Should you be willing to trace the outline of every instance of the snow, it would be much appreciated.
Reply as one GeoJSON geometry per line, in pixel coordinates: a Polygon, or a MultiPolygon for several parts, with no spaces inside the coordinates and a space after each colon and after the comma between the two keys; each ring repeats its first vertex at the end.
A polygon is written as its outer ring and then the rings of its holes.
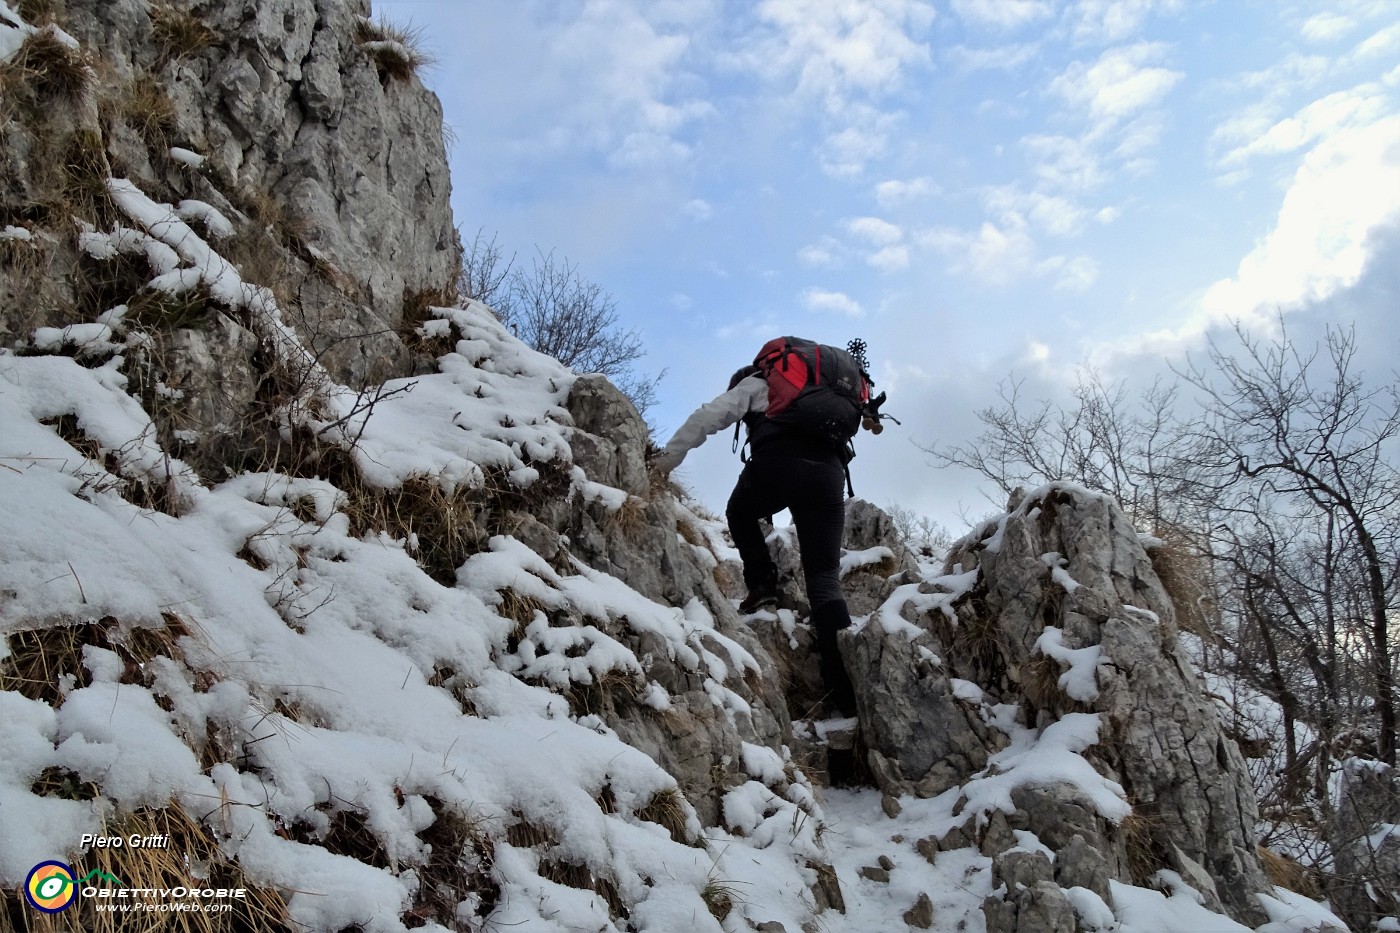
{"type": "Polygon", "coordinates": [[[1012,791],[1020,786],[1039,786],[1070,785],[1083,795],[1101,816],[1117,824],[1131,812],[1124,789],[1117,783],[1099,774],[1079,752],[1097,743],[1100,724],[1100,714],[1071,713],[1041,730],[1026,729],[1004,719],[997,724],[1011,736],[1011,745],[989,758],[989,768],[976,775],[963,789],[970,812],[985,813],[998,809],[1008,814],[1013,812],[1012,791]]]}
{"type": "Polygon", "coordinates": [[[178,162],[190,168],[198,169],[203,167],[206,161],[205,157],[191,150],[181,147],[171,147],[169,151],[170,156],[178,162]]]}
{"type": "Polygon", "coordinates": [[[1092,702],[1098,695],[1096,673],[1101,660],[1101,648],[1097,645],[1076,649],[1068,647],[1065,643],[1063,630],[1053,626],[1047,626],[1035,642],[1035,650],[1054,659],[1067,668],[1058,679],[1058,684],[1071,699],[1086,703],[1092,702]]]}
{"type": "MultiPolygon", "coordinates": [[[[0,355],[0,657],[14,654],[17,633],[68,626],[107,626],[114,645],[141,629],[162,639],[162,652],[133,666],[114,648],[86,645],[55,706],[0,691],[0,882],[12,888],[42,859],[83,856],[78,840],[117,813],[174,802],[210,820],[224,849],[255,882],[286,892],[291,920],[313,930],[393,931],[425,882],[425,829],[455,814],[492,842],[500,899],[490,920],[497,929],[618,931],[602,896],[545,878],[539,850],[510,844],[506,831],[528,824],[555,841],[550,856],[606,880],[630,906],[628,930],[736,931],[774,920],[795,931],[811,918],[815,862],[833,866],[848,908],[819,917],[830,933],[891,929],[924,892],[945,928],[982,929],[981,901],[993,894],[990,859],[971,847],[924,857],[917,844],[999,810],[1010,812],[1015,787],[1070,785],[1110,822],[1131,812],[1122,787],[1098,774],[1081,753],[1099,741],[1100,716],[1078,712],[1034,730],[967,680],[951,688],[1011,740],[968,784],[927,800],[904,798],[892,818],[874,790],[816,790],[785,749],[743,743],[737,763],[749,778],[722,796],[723,827],[703,827],[668,772],[591,716],[574,716],[563,694],[579,686],[616,683],[657,712],[708,702],[730,719],[754,715],[732,685],[763,671],[744,641],[725,634],[699,598],[668,606],[587,565],[553,566],[515,538],[499,534],[458,566],[452,586],[435,581],[414,561],[415,540],[353,533],[348,493],[327,480],[248,471],[209,486],[160,445],[152,418],[128,392],[122,355],[139,337],[118,307],[95,321],[33,333],[29,349],[83,356],[0,355]],[[323,845],[338,813],[360,815],[387,867],[335,854],[323,845]],[[94,802],[36,795],[31,786],[47,768],[67,769],[104,790],[94,802]],[[677,795],[688,845],[640,815],[660,795],[677,795]],[[672,695],[652,673],[659,653],[676,663],[692,689],[672,695]],[[164,512],[128,500],[131,484],[151,484],[169,493],[164,512]],[[722,924],[707,908],[705,891],[730,891],[734,910],[722,924]],[[884,858],[893,864],[886,883],[859,873],[884,858]],[[550,624],[558,612],[581,621],[568,627],[550,624]]],[[[588,478],[572,461],[566,399],[575,374],[515,340],[483,304],[434,309],[424,328],[453,340],[437,372],[355,393],[330,379],[288,326],[270,293],[245,281],[189,224],[200,223],[212,239],[228,235],[223,216],[203,202],[158,205],[127,180],[108,186],[133,226],[81,230],[77,242],[98,262],[124,253],[145,257],[156,289],[207,288],[215,301],[244,313],[265,347],[305,376],[305,395],[285,407],[281,428],[303,427],[346,449],[368,482],[390,490],[425,481],[444,491],[507,489],[524,494],[550,476],[558,493],[621,508],[626,494],[588,478]]],[[[1111,906],[1081,887],[1066,893],[1087,930],[1241,930],[1178,887],[1170,894],[1115,884],[1111,906]]],[[[976,584],[978,571],[958,572],[898,588],[873,614],[889,637],[919,637],[909,618],[938,611],[956,625],[953,603],[976,584]]],[[[1098,648],[1071,649],[1058,629],[1047,629],[1036,646],[1065,667],[1060,683],[1075,699],[1092,700],[1098,648]]],[[[1320,924],[1319,906],[1280,891],[1260,897],[1274,933],[1320,924]]],[[[683,502],[679,514],[716,565],[737,558],[720,524],[683,502]]],[[[888,550],[847,554],[844,571],[883,563],[888,550]]],[[[24,27],[0,6],[0,43],[24,27]]],[[[992,522],[977,532],[993,548],[1006,526],[992,522]]],[[[790,637],[798,623],[789,609],[775,615],[790,637]]],[[[1043,852],[1039,839],[1022,832],[1019,845],[1043,852]]],[[[457,908],[464,924],[476,909],[470,898],[457,908]]]]}

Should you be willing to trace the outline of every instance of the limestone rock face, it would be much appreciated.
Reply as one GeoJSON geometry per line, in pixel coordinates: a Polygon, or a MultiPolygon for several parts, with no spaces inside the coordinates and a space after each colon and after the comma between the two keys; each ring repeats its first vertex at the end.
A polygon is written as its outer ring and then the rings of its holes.
{"type": "Polygon", "coordinates": [[[633,495],[646,495],[650,484],[646,470],[645,454],[649,440],[649,431],[630,399],[601,374],[587,374],[579,377],[573,385],[567,407],[575,422],[575,430],[571,443],[575,461],[593,480],[615,487],[633,495]]]}
{"type": "MultiPolygon", "coordinates": [[[[1083,887],[1105,896],[1111,879],[1140,884],[1167,868],[1197,888],[1208,906],[1247,922],[1263,922],[1252,894],[1268,890],[1252,836],[1257,806],[1243,758],[1207,698],[1201,681],[1179,644],[1172,607],[1132,526],[1114,501],[1074,487],[1054,485],[1031,494],[1000,519],[989,521],[954,547],[945,577],[920,585],[917,596],[890,602],[846,643],[846,658],[857,686],[873,774],[886,792],[930,796],[975,779],[1006,741],[1004,729],[1064,727],[1087,714],[1098,724],[1097,742],[1083,752],[1100,776],[1113,782],[1132,814],[1114,818],[1069,784],[1034,782],[1016,788],[1010,829],[1029,831],[1058,854],[1055,878],[1034,878],[988,910],[989,928],[1014,929],[1032,921],[1057,929],[1065,923],[1065,906],[1041,888],[1083,887]],[[1014,709],[1017,722],[986,723],[987,708],[1014,709]]],[[[1000,815],[977,831],[985,854],[996,856],[1013,844],[1013,836],[992,833],[1000,815]]]]}
{"type": "Polygon", "coordinates": [[[846,661],[858,688],[858,704],[872,769],[885,793],[931,797],[959,784],[986,766],[988,755],[997,748],[1002,735],[987,728],[974,707],[956,698],[947,673],[930,649],[933,639],[926,635],[913,639],[892,636],[877,617],[856,637],[847,641],[846,661]]]}
{"type": "MultiPolygon", "coordinates": [[[[629,743],[645,752],[673,774],[705,824],[720,823],[720,803],[725,793],[744,782],[742,742],[778,749],[792,735],[788,707],[773,660],[751,627],[741,623],[715,577],[716,559],[709,548],[687,540],[682,512],[670,496],[653,496],[644,458],[650,434],[632,402],[602,375],[584,375],[574,381],[566,406],[575,421],[570,443],[576,465],[593,481],[627,494],[621,504],[577,495],[566,511],[556,510],[553,519],[574,557],[623,581],[646,598],[712,617],[718,631],[752,655],[760,669],[748,676],[731,676],[722,683],[744,701],[748,712],[727,716],[706,693],[706,674],[682,665],[659,644],[638,643],[635,654],[649,658],[648,674],[673,697],[663,716],[639,716],[610,699],[599,715],[629,743]]],[[[705,647],[724,657],[726,650],[718,644],[705,647]]]]}
{"type": "Polygon", "coordinates": [[[1400,822],[1400,773],[1380,762],[1352,759],[1345,763],[1338,780],[1335,812],[1329,834],[1335,861],[1335,874],[1328,893],[1339,914],[1354,929],[1376,929],[1377,922],[1400,913],[1400,834],[1394,829],[1400,822]]]}
{"type": "MultiPolygon", "coordinates": [[[[38,91],[5,120],[4,156],[0,156],[0,220],[25,226],[36,238],[20,269],[0,273],[0,294],[19,311],[7,315],[0,335],[8,342],[25,338],[34,327],[87,321],[129,295],[114,291],[115,267],[82,255],[69,232],[75,197],[91,197],[72,165],[99,176],[128,178],[159,202],[199,201],[217,210],[234,228],[218,234],[220,251],[246,280],[271,289],[300,339],[338,381],[356,387],[407,374],[414,361],[403,336],[418,322],[404,319],[425,294],[447,304],[460,267],[461,247],[454,227],[440,103],[414,76],[386,70],[366,0],[234,0],[213,4],[149,4],[141,0],[70,0],[54,6],[59,26],[80,42],[93,79],[76,100],[54,101],[38,91]],[[39,300],[24,290],[37,264],[45,293],[39,300]],[[175,146],[200,158],[176,159],[175,146]]],[[[188,346],[170,349],[158,340],[154,352],[169,377],[188,367],[200,378],[216,376],[197,367],[207,354],[188,346]]],[[[250,357],[227,332],[214,341],[238,353],[238,367],[251,368],[250,357]]],[[[250,386],[229,386],[229,399],[239,402],[250,386]]],[[[211,432],[216,423],[205,418],[191,428],[211,432]]],[[[225,406],[220,421],[237,420],[238,413],[225,406]]],[[[130,220],[111,213],[98,226],[130,220]]],[[[153,273],[135,268],[143,283],[153,273]]]]}

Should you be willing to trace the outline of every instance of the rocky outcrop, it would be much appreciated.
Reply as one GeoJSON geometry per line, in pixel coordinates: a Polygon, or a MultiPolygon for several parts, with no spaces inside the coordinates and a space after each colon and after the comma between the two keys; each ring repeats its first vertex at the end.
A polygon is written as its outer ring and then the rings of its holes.
{"type": "MultiPolygon", "coordinates": [[[[139,255],[100,260],[82,251],[69,229],[77,216],[106,233],[129,223],[101,192],[103,176],[129,178],[148,194],[171,205],[199,202],[204,233],[247,279],[269,287],[304,345],[335,378],[356,388],[408,373],[415,365],[412,330],[430,300],[450,304],[462,254],[449,206],[450,184],[440,103],[403,64],[415,54],[370,20],[369,0],[235,0],[216,4],[148,3],[142,0],[71,0],[43,6],[77,45],[66,54],[78,77],[65,87],[35,82],[21,66],[2,69],[6,105],[0,171],[0,226],[28,231],[14,263],[0,264],[0,295],[8,309],[0,335],[7,345],[40,327],[82,323],[121,303],[160,321],[170,319],[170,309],[138,288],[155,273],[139,255]]],[[[246,321],[218,302],[184,302],[177,332],[150,343],[151,383],[186,392],[180,416],[163,429],[201,440],[184,453],[199,466],[220,461],[219,447],[255,447],[242,422],[259,385],[246,321]]]]}
{"type": "MultiPolygon", "coordinates": [[[[722,682],[743,702],[744,714],[736,716],[714,703],[705,689],[707,672],[685,666],[659,642],[643,638],[634,646],[636,655],[650,658],[648,673],[672,697],[663,717],[635,716],[636,706],[610,696],[598,712],[629,743],[662,764],[676,779],[707,825],[720,824],[723,795],[750,780],[744,769],[744,742],[778,750],[792,739],[788,707],[773,660],[748,625],[741,624],[729,599],[717,584],[714,552],[696,538],[697,533],[671,497],[653,494],[645,459],[650,434],[632,402],[604,376],[586,375],[575,380],[566,405],[575,422],[569,439],[575,463],[598,487],[600,496],[578,495],[553,517],[573,556],[596,569],[622,580],[645,597],[712,618],[717,631],[753,657],[758,669],[722,682]]],[[[725,656],[727,648],[713,643],[706,648],[725,656]]]]}
{"type": "Polygon", "coordinates": [[[1336,780],[1335,811],[1329,830],[1329,838],[1335,862],[1328,893],[1339,914],[1355,929],[1384,929],[1378,925],[1383,919],[1400,916],[1400,776],[1394,768],[1373,760],[1349,759],[1343,766],[1336,780]]]}
{"type": "Polygon", "coordinates": [[[1263,920],[1253,894],[1268,889],[1254,844],[1255,799],[1242,756],[1222,725],[1178,639],[1173,609],[1131,524],[1113,500],[1071,486],[1054,484],[1030,495],[1006,515],[983,525],[953,549],[944,577],[898,591],[864,628],[846,640],[846,656],[858,688],[872,771],[887,793],[932,796],[958,786],[968,821],[953,843],[979,844],[1001,872],[1019,880],[986,909],[993,929],[1058,929],[1067,921],[1060,888],[1082,887],[1107,900],[1111,881],[1147,884],[1165,869],[1195,887],[1207,905],[1249,922],[1263,920]],[[1093,769],[1081,777],[1051,768],[1037,777],[1017,755],[1018,747],[1053,736],[1057,744],[1040,755],[1072,747],[1093,769]],[[1031,833],[1054,854],[1053,867],[1005,853],[1017,849],[1015,831],[1031,833]],[[995,794],[980,791],[983,780],[997,785],[995,794]]]}

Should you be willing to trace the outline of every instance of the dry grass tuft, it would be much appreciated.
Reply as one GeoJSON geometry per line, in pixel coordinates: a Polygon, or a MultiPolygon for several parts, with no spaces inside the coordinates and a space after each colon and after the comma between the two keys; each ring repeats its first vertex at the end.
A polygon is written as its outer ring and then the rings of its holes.
{"type": "Polygon", "coordinates": [[[383,489],[369,486],[351,475],[336,483],[350,495],[346,509],[356,536],[381,532],[395,539],[417,542],[409,552],[432,578],[446,586],[456,586],[456,571],[468,557],[482,550],[488,538],[481,492],[463,488],[447,491],[430,477],[411,477],[396,489],[383,489]]]}
{"type": "Polygon", "coordinates": [[[1165,848],[1161,840],[1161,817],[1144,811],[1139,805],[1135,807],[1117,826],[1118,837],[1122,844],[1130,877],[1134,885],[1151,888],[1152,880],[1159,870],[1170,865],[1165,848]]]}
{"type": "Polygon", "coordinates": [[[62,37],[55,27],[50,26],[31,33],[3,66],[0,66],[0,87],[7,95],[21,88],[28,88],[42,101],[55,101],[73,102],[81,99],[94,84],[94,73],[83,51],[62,37]]]}
{"type": "Polygon", "coordinates": [[[69,221],[73,217],[80,217],[100,228],[108,228],[120,219],[121,213],[114,202],[107,184],[113,173],[105,151],[105,143],[100,133],[94,130],[78,130],[72,134],[67,143],[58,153],[58,160],[54,167],[63,204],[56,206],[62,221],[69,221]]]}
{"type": "Polygon", "coordinates": [[[1257,847],[1264,871],[1271,884],[1284,888],[1314,900],[1320,900],[1326,895],[1317,872],[1290,858],[1261,845],[1257,847]]]}
{"type": "Polygon", "coordinates": [[[495,610],[499,616],[518,622],[522,638],[524,626],[534,622],[538,614],[547,614],[549,607],[533,596],[522,595],[513,589],[504,589],[497,592],[501,599],[495,610]]]}
{"type": "Polygon", "coordinates": [[[165,333],[183,329],[205,329],[218,309],[207,284],[202,282],[195,287],[181,292],[174,292],[157,289],[143,289],[127,300],[128,312],[126,321],[149,331],[165,333]]]}
{"type": "Polygon", "coordinates": [[[165,156],[178,133],[178,118],[175,104],[162,83],[154,75],[142,74],[131,80],[126,92],[116,102],[116,115],[139,134],[153,153],[165,156]]]}
{"type": "Polygon", "coordinates": [[[609,512],[606,520],[610,529],[628,538],[634,538],[650,527],[646,500],[636,496],[629,495],[615,511],[609,512]]]}
{"type": "MultiPolygon", "coordinates": [[[[9,914],[20,933],[66,933],[76,930],[93,933],[207,933],[234,929],[245,933],[291,933],[295,929],[288,916],[285,902],[277,891],[251,883],[238,865],[225,857],[211,832],[174,803],[158,810],[144,809],[120,817],[102,829],[104,836],[168,836],[166,848],[95,848],[71,862],[78,877],[101,871],[127,889],[245,889],[244,899],[195,899],[201,904],[230,906],[229,911],[156,911],[100,912],[95,909],[96,898],[79,896],[72,908],[51,916],[27,909],[9,914]]],[[[118,888],[117,884],[98,875],[87,884],[100,890],[118,888]]],[[[138,896],[133,903],[164,903],[157,894],[149,898],[138,896]]]]}
{"type": "Polygon", "coordinates": [[[673,788],[657,792],[646,805],[638,809],[635,814],[638,819],[658,824],[667,830],[674,842],[693,846],[698,841],[690,836],[688,825],[688,815],[684,800],[679,790],[673,788]]]}
{"type": "Polygon", "coordinates": [[[167,3],[151,3],[150,10],[153,37],[160,49],[163,63],[191,58],[217,43],[219,36],[190,10],[167,3]]]}
{"type": "Polygon", "coordinates": [[[420,883],[414,904],[402,918],[406,926],[415,927],[434,921],[449,929],[458,929],[457,907],[464,902],[471,904],[477,916],[487,916],[499,900],[500,888],[493,876],[494,845],[482,830],[479,823],[463,810],[430,797],[428,802],[436,816],[434,823],[420,834],[420,838],[431,847],[427,862],[419,869],[420,883]]]}
{"type": "Polygon", "coordinates": [[[55,22],[57,17],[57,0],[19,0],[11,4],[24,20],[32,25],[44,25],[55,22]]]}
{"type": "Polygon", "coordinates": [[[1212,641],[1216,639],[1215,624],[1218,614],[1214,590],[1211,586],[1212,573],[1201,548],[1196,545],[1191,535],[1179,529],[1169,528],[1155,533],[1163,544],[1150,550],[1148,554],[1153,568],[1171,601],[1179,625],[1182,629],[1212,641]]]}
{"type": "Polygon", "coordinates": [[[1063,672],[1058,661],[1045,655],[1035,655],[1019,665],[1020,685],[1026,698],[1035,708],[1060,714],[1080,707],[1062,690],[1059,681],[1063,672]]]}
{"type": "Polygon", "coordinates": [[[415,351],[436,357],[451,352],[458,338],[455,327],[448,325],[446,334],[435,337],[426,337],[418,331],[424,323],[436,319],[431,310],[437,307],[453,307],[461,300],[454,286],[439,289],[405,290],[402,315],[397,328],[397,333],[406,345],[415,351]]]}
{"type": "Polygon", "coordinates": [[[381,82],[387,84],[388,80],[408,81],[414,78],[421,70],[435,63],[433,57],[424,51],[424,29],[413,27],[399,27],[382,20],[375,22],[361,19],[356,32],[356,42],[373,60],[380,74],[381,82]]]}
{"type": "MultiPolygon", "coordinates": [[[[178,660],[183,656],[177,643],[181,637],[191,634],[193,624],[171,613],[163,615],[164,626],[152,627],[124,626],[111,616],[96,621],[76,622],[61,621],[39,628],[13,632],[6,636],[10,654],[0,662],[0,690],[17,692],[27,698],[58,707],[68,690],[89,684],[91,680],[83,661],[83,649],[89,645],[115,652],[124,664],[121,683],[149,685],[145,666],[158,655],[178,660]]],[[[81,589],[81,580],[73,572],[73,584],[81,589]]]]}
{"type": "Polygon", "coordinates": [[[982,684],[1000,683],[1006,674],[1006,660],[1012,649],[1011,639],[999,624],[996,617],[980,599],[970,598],[957,606],[958,623],[949,634],[948,653],[956,658],[959,664],[968,663],[977,675],[973,680],[982,684]]]}

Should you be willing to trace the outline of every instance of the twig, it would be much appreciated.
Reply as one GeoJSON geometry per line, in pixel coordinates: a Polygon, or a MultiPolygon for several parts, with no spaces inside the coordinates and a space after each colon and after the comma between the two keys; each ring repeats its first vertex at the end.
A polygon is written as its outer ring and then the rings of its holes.
{"type": "Polygon", "coordinates": [[[79,589],[82,604],[86,605],[87,601],[81,581],[73,567],[71,561],[66,561],[67,565],[75,580],[79,589]]]}

